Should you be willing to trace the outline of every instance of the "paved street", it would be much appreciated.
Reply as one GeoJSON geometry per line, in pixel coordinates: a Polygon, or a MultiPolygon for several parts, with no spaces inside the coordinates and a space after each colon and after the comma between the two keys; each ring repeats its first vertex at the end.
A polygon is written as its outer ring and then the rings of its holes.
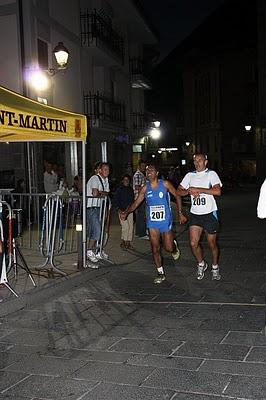
{"type": "MultiPolygon", "coordinates": [[[[237,194],[225,194],[220,200],[222,226],[220,238],[222,281],[212,281],[209,269],[201,282],[195,279],[195,264],[188,245],[187,234],[183,227],[177,231],[182,257],[175,263],[169,255],[164,255],[167,279],[162,285],[157,286],[153,284],[154,271],[148,241],[135,239],[133,251],[122,251],[119,246],[119,226],[114,224],[107,250],[115,264],[102,264],[98,270],[88,270],[73,273],[69,279],[62,278],[26,293],[17,301],[11,296],[0,304],[1,311],[0,326],[0,399],[21,400],[121,400],[151,399],[174,400],[266,399],[266,347],[265,324],[266,256],[266,220],[261,221],[256,218],[257,191],[242,190],[237,194]]],[[[210,261],[209,252],[205,258],[210,261]]]]}

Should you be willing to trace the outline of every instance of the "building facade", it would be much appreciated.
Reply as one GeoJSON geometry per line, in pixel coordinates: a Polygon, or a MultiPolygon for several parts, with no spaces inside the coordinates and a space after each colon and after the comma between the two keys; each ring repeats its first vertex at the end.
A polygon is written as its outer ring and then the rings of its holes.
{"type": "MultiPolygon", "coordinates": [[[[144,90],[150,88],[144,72],[145,51],[157,44],[157,37],[136,1],[126,0],[113,0],[109,2],[104,0],[57,1],[47,0],[0,0],[0,38],[2,53],[2,59],[0,73],[0,85],[33,99],[60,108],[79,113],[85,113],[88,117],[87,157],[89,173],[95,161],[106,160],[112,163],[114,176],[122,173],[125,164],[132,161],[132,145],[139,141],[138,132],[134,124],[135,117],[145,114],[144,90]],[[58,71],[53,55],[53,49],[61,41],[70,53],[66,71],[58,71]],[[48,83],[46,88],[34,87],[32,73],[40,70],[45,73],[48,83]]],[[[0,168],[2,179],[0,186],[10,184],[10,180],[25,177],[26,172],[32,175],[32,190],[42,191],[42,176],[44,159],[63,165],[68,182],[72,183],[73,177],[77,174],[81,159],[81,150],[76,143],[18,144],[7,143],[0,146],[0,168]]]]}

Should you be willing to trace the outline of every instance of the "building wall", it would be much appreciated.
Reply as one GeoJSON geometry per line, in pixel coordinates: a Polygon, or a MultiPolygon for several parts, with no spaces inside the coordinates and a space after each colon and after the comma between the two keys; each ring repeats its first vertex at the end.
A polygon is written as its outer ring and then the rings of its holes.
{"type": "MultiPolygon", "coordinates": [[[[130,161],[131,155],[131,139],[132,133],[130,116],[132,108],[132,97],[137,109],[142,109],[144,94],[141,90],[136,97],[132,92],[129,65],[129,56],[140,50],[144,43],[158,41],[151,31],[146,31],[146,22],[139,15],[131,1],[82,0],[78,1],[72,0],[67,1],[59,0],[28,0],[18,1],[0,0],[0,42],[2,54],[2,60],[0,70],[0,84],[36,100],[40,98],[46,99],[48,104],[75,112],[84,112],[84,95],[93,92],[111,93],[114,100],[123,102],[126,107],[126,118],[125,129],[113,124],[98,127],[92,125],[90,121],[87,149],[88,159],[91,164],[101,158],[101,143],[106,141],[108,150],[108,160],[112,162],[116,172],[121,171],[126,161],[130,161]],[[106,18],[112,20],[114,29],[118,27],[125,43],[125,61],[123,65],[106,47],[93,46],[89,47],[81,46],[80,25],[80,11],[96,9],[106,18]],[[38,66],[38,39],[47,44],[48,52],[48,68],[56,68],[55,61],[52,54],[53,48],[62,41],[69,51],[69,59],[67,70],[63,73],[59,72],[49,77],[50,84],[49,88],[43,91],[38,91],[31,86],[30,82],[22,72],[23,68],[28,73],[38,66]],[[139,27],[138,32],[134,31],[134,20],[139,27]],[[19,5],[23,6],[21,15],[19,5]]],[[[77,173],[78,166],[81,162],[81,158],[79,146],[65,143],[64,147],[65,159],[65,167],[68,181],[72,182],[73,175],[77,173]]],[[[56,154],[57,144],[46,145],[37,144],[29,146],[34,149],[35,157],[35,166],[31,172],[36,174],[36,181],[40,180],[42,173],[35,171],[42,169],[40,160],[50,154],[56,154]]],[[[24,146],[21,146],[21,156],[14,168],[20,170],[19,175],[23,174],[24,158],[24,146]]],[[[4,158],[0,158],[0,170],[4,168],[3,163],[4,158]]],[[[0,156],[6,147],[0,144],[0,156]]]]}

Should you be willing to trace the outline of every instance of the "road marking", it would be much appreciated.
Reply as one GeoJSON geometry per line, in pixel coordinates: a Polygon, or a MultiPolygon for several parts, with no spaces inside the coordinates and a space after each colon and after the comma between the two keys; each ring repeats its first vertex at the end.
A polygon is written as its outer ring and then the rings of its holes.
{"type": "Polygon", "coordinates": [[[128,304],[171,304],[192,305],[220,305],[220,306],[224,305],[239,306],[266,307],[266,303],[258,303],[256,304],[252,303],[248,303],[218,302],[204,302],[182,301],[147,301],[135,300],[137,301],[131,300],[107,300],[91,299],[87,299],[84,301],[91,302],[99,303],[128,304]]]}

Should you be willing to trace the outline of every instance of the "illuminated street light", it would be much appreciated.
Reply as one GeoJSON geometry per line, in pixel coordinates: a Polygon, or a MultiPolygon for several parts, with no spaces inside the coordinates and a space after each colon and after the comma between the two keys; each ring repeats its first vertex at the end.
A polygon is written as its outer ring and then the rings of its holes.
{"type": "Polygon", "coordinates": [[[159,139],[161,135],[161,131],[157,128],[153,128],[150,133],[150,135],[152,139],[157,140],[159,139]]]}
{"type": "Polygon", "coordinates": [[[54,48],[53,53],[55,57],[56,61],[58,65],[58,70],[66,69],[67,64],[69,55],[69,51],[68,50],[63,44],[63,42],[59,42],[57,46],[54,48]]]}
{"type": "Polygon", "coordinates": [[[27,75],[27,80],[32,87],[36,90],[38,91],[42,91],[47,90],[50,86],[50,80],[49,80],[47,75],[45,72],[38,69],[30,71],[29,71],[27,75]]]}
{"type": "Polygon", "coordinates": [[[66,70],[69,55],[69,51],[67,49],[63,44],[63,42],[59,42],[57,46],[54,48],[53,53],[55,57],[57,65],[57,68],[48,68],[47,70],[43,70],[39,68],[35,69],[29,69],[26,73],[26,79],[31,87],[38,91],[44,91],[48,89],[51,85],[49,77],[54,75],[58,72],[66,70]]]}
{"type": "Polygon", "coordinates": [[[185,144],[187,147],[190,145],[190,141],[186,141],[185,144]]]}
{"type": "Polygon", "coordinates": [[[250,131],[252,127],[250,125],[246,125],[245,128],[246,131],[250,131]]]}
{"type": "Polygon", "coordinates": [[[155,127],[155,128],[159,128],[160,126],[160,121],[154,121],[153,123],[155,127]]]}

